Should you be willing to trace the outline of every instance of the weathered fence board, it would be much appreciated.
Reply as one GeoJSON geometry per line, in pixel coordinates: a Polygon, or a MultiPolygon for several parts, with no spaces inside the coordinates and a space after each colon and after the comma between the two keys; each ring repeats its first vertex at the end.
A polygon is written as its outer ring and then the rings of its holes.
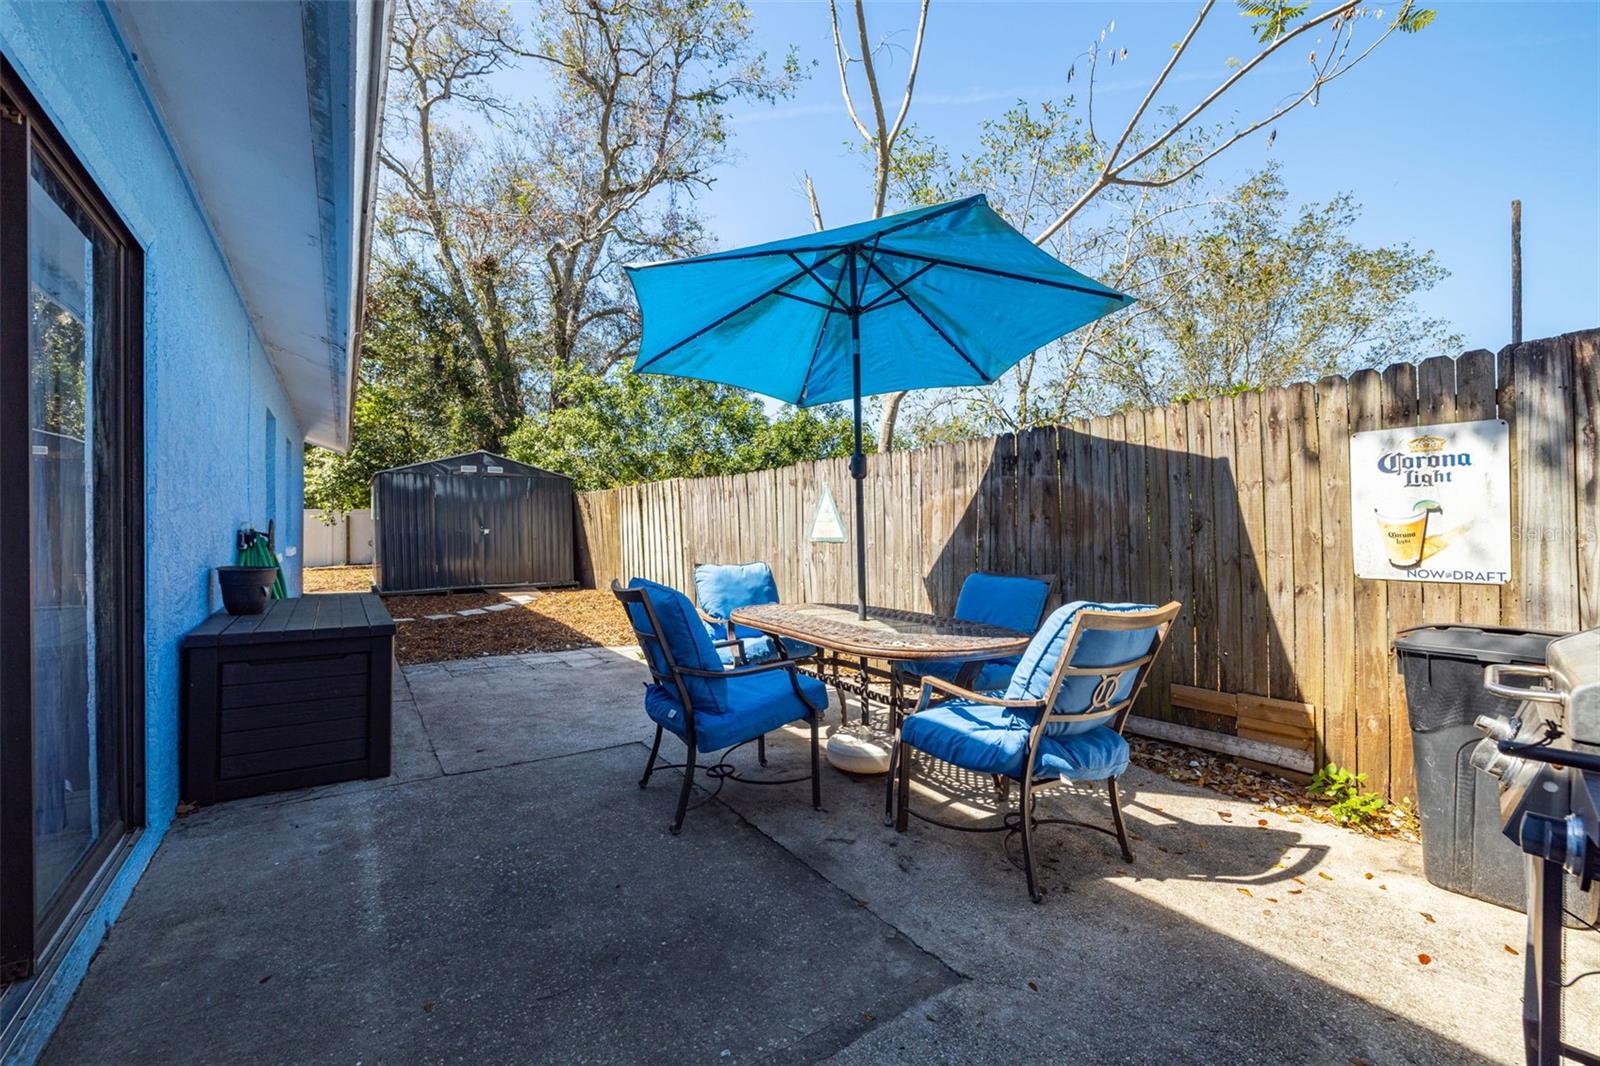
{"type": "MultiPolygon", "coordinates": [[[[1572,628],[1600,626],[1600,331],[1530,342],[1495,354],[1481,350],[1306,384],[1099,417],[1013,435],[869,457],[866,530],[869,599],[884,606],[948,611],[971,570],[1057,575],[1056,599],[1180,600],[1184,605],[1138,713],[1180,727],[1215,726],[1228,718],[1170,700],[1172,685],[1217,693],[1220,700],[1262,697],[1303,705],[1316,730],[1315,765],[1333,761],[1368,774],[1368,787],[1406,798],[1415,786],[1403,692],[1390,649],[1398,628],[1425,621],[1572,628]],[[1352,431],[1494,418],[1505,419],[1512,433],[1513,581],[1502,587],[1359,580],[1353,574],[1349,450],[1352,431]]],[[[689,588],[693,561],[768,560],[787,599],[853,601],[854,545],[807,540],[823,484],[830,488],[853,539],[853,489],[846,460],[840,458],[747,475],[631,486],[581,495],[577,512],[582,573],[596,585],[638,574],[689,588]]]]}

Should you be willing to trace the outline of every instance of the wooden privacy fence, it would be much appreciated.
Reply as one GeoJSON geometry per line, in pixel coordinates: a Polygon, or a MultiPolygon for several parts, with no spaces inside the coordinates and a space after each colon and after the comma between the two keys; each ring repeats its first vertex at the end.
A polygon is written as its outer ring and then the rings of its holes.
{"type": "MultiPolygon", "coordinates": [[[[974,570],[1058,574],[1061,598],[1184,603],[1139,713],[1178,726],[1202,726],[1292,746],[1303,714],[1306,749],[1318,764],[1330,760],[1368,774],[1368,788],[1409,799],[1414,784],[1403,688],[1389,647],[1397,631],[1425,621],[1518,626],[1566,631],[1600,625],[1600,445],[1600,331],[1585,331],[1492,352],[1479,350],[1309,383],[1101,417],[994,438],[868,457],[865,524],[869,600],[876,605],[949,613],[964,576],[974,570]],[[1348,439],[1355,430],[1497,418],[1511,424],[1513,579],[1504,586],[1372,581],[1353,576],[1348,439]]],[[[579,496],[580,576],[598,586],[637,574],[688,590],[693,562],[767,560],[786,600],[854,602],[853,547],[806,539],[824,485],[851,519],[848,461],[842,458],[735,476],[655,482],[579,496]]]]}

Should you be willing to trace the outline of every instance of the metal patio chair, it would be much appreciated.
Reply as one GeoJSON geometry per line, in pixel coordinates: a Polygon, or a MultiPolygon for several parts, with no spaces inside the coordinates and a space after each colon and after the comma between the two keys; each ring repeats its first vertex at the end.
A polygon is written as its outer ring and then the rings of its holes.
{"type": "Polygon", "coordinates": [[[693,570],[697,608],[714,641],[719,642],[719,654],[726,665],[767,662],[776,659],[805,659],[815,655],[818,649],[801,641],[781,638],[732,622],[731,612],[741,607],[777,603],[780,599],[773,572],[766,562],[757,561],[743,564],[720,564],[694,563],[693,570]]]}
{"type": "Polygon", "coordinates": [[[718,641],[713,641],[688,598],[672,588],[635,577],[626,588],[613,580],[611,590],[623,605],[653,678],[645,692],[645,711],[658,726],[639,788],[644,789],[657,768],[681,768],[685,772],[671,831],[681,831],[694,781],[698,754],[722,751],[720,759],[703,769],[706,776],[718,782],[713,797],[727,779],[750,784],[791,784],[807,778],[760,779],[741,777],[726,759],[733,749],[757,740],[759,764],[766,766],[765,734],[788,723],[805,720],[810,726],[812,803],[821,810],[818,722],[827,704],[826,688],[820,681],[800,674],[792,658],[727,668],[719,657],[718,641]],[[663,733],[670,731],[687,745],[684,764],[657,764],[663,733]]]}
{"type": "Polygon", "coordinates": [[[1133,859],[1122,815],[1116,780],[1129,765],[1129,747],[1120,732],[1181,605],[1103,604],[1078,601],[1052,612],[1027,648],[1003,694],[976,692],[936,676],[924,676],[917,708],[898,723],[893,759],[898,765],[893,825],[901,833],[907,828],[914,751],[919,750],[968,771],[995,776],[1006,785],[999,791],[1003,801],[1013,779],[1021,784],[1018,810],[1006,813],[1000,826],[957,826],[918,814],[919,819],[951,829],[1019,833],[1029,895],[1036,904],[1042,900],[1035,867],[1033,834],[1040,824],[1076,825],[1115,836],[1127,863],[1133,859]],[[1062,780],[1107,782],[1113,829],[1068,819],[1037,819],[1034,815],[1037,788],[1062,780]]]}

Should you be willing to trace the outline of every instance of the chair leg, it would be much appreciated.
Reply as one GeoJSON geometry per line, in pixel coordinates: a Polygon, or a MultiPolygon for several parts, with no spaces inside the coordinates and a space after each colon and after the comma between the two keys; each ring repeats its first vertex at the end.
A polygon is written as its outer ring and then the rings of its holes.
{"type": "Polygon", "coordinates": [[[639,782],[640,789],[646,788],[653,772],[654,765],[657,758],[663,734],[663,727],[658,724],[653,742],[644,772],[639,782]]]}
{"type": "Polygon", "coordinates": [[[909,745],[897,739],[896,747],[899,765],[898,786],[898,795],[895,813],[895,831],[903,833],[907,829],[912,767],[912,751],[909,745]]]}
{"type": "Polygon", "coordinates": [[[1110,805],[1117,837],[1120,845],[1124,862],[1133,863],[1133,857],[1122,814],[1119,794],[1115,778],[1109,778],[1107,782],[1109,791],[1110,805]]]}
{"type": "Polygon", "coordinates": [[[894,737],[889,746],[889,758],[885,784],[884,822],[886,826],[893,824],[895,796],[900,745],[900,737],[904,724],[904,716],[897,698],[891,706],[891,731],[894,737]]]}
{"type": "Polygon", "coordinates": [[[763,734],[757,738],[758,748],[758,762],[760,766],[764,767],[768,766],[766,750],[765,735],[763,734]]]}
{"type": "Polygon", "coordinates": [[[679,833],[683,824],[692,787],[696,762],[696,752],[692,746],[687,746],[686,759],[683,782],[671,831],[675,835],[679,833]]]}
{"type": "Polygon", "coordinates": [[[861,724],[870,725],[870,679],[868,673],[868,660],[864,657],[860,661],[861,671],[861,724]]]}
{"type": "Polygon", "coordinates": [[[1021,831],[1024,862],[1028,890],[1030,897],[1035,904],[1042,903],[1042,893],[1038,884],[1033,854],[1032,839],[1033,819],[1031,784],[1028,780],[1023,780],[1020,788],[1021,831]]]}
{"type": "Polygon", "coordinates": [[[814,809],[820,811],[822,807],[820,784],[819,720],[822,713],[813,711],[808,717],[811,736],[811,764],[812,796],[814,809]]]}

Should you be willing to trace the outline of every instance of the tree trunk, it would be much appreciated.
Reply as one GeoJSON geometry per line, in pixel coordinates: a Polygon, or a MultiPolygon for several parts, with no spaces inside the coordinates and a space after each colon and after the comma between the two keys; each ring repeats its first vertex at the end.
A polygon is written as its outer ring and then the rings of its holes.
{"type": "Polygon", "coordinates": [[[881,415],[877,438],[877,450],[881,453],[887,453],[893,449],[893,436],[899,408],[906,394],[904,391],[888,394],[884,398],[884,408],[881,415]]]}

